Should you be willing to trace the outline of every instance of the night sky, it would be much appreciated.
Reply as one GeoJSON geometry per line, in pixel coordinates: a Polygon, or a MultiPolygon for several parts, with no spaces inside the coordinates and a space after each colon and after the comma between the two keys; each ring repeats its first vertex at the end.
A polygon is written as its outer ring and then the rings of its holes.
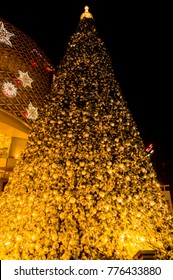
{"type": "Polygon", "coordinates": [[[78,1],[56,1],[56,5],[48,1],[35,7],[36,3],[31,1],[21,4],[16,3],[11,4],[7,1],[1,5],[0,18],[4,19],[31,37],[51,60],[53,65],[57,66],[66,51],[67,44],[70,38],[76,30],[80,16],[87,4],[95,20],[96,27],[100,37],[105,43],[107,50],[111,54],[114,71],[130,110],[138,127],[140,133],[146,147],[151,143],[154,145],[154,152],[151,156],[158,175],[163,184],[169,183],[173,184],[173,145],[172,124],[173,120],[172,97],[172,33],[171,27],[172,25],[171,4],[163,3],[156,1],[154,5],[149,1],[124,1],[102,0],[78,1]]]}

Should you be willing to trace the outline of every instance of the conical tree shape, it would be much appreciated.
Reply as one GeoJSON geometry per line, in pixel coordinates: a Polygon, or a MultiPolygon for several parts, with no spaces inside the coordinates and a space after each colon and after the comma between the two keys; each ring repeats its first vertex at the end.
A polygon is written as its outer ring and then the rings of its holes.
{"type": "Polygon", "coordinates": [[[57,69],[57,74],[52,85],[51,97],[35,122],[25,149],[12,174],[0,200],[0,259],[76,259],[92,259],[132,259],[139,250],[152,249],[156,250],[156,259],[173,259],[172,242],[173,227],[171,214],[164,198],[151,162],[145,151],[142,139],[115,78],[110,57],[106,50],[104,43],[99,37],[96,30],[94,20],[86,7],[76,31],[70,39],[65,55],[57,69]]]}

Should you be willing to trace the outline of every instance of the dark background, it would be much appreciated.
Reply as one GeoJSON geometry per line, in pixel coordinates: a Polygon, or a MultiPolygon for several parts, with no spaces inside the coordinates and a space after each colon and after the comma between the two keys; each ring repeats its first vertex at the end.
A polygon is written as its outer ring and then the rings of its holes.
{"type": "Polygon", "coordinates": [[[173,185],[173,146],[172,123],[173,119],[172,98],[172,77],[173,73],[172,68],[172,9],[170,4],[165,1],[135,1],[111,0],[103,1],[99,0],[83,1],[70,1],[62,0],[54,2],[50,1],[44,2],[16,2],[12,4],[8,2],[1,4],[0,17],[12,24],[31,37],[39,46],[49,58],[52,62],[52,65],[57,66],[60,60],[65,53],[70,36],[75,32],[85,5],[88,5],[90,11],[93,15],[100,38],[104,41],[108,51],[111,56],[116,78],[119,82],[132,114],[136,122],[142,138],[146,147],[151,143],[153,144],[154,152],[151,157],[159,179],[162,184],[168,184],[173,185]]]}

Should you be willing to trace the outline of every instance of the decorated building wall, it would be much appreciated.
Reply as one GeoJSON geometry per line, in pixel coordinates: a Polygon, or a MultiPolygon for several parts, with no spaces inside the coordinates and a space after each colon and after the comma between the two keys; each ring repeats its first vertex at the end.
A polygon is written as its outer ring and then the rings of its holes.
{"type": "Polygon", "coordinates": [[[50,86],[54,70],[51,62],[38,45],[26,34],[8,22],[0,18],[0,189],[6,180],[15,162],[15,156],[19,155],[21,140],[24,144],[27,140],[27,136],[33,123],[37,118],[39,114],[39,110],[43,105],[50,91],[50,86]],[[10,150],[11,144],[15,149],[13,147],[13,155],[10,155],[10,150]],[[10,169],[7,167],[10,161],[10,169]],[[19,144],[15,145],[14,146],[14,141],[19,144]]]}

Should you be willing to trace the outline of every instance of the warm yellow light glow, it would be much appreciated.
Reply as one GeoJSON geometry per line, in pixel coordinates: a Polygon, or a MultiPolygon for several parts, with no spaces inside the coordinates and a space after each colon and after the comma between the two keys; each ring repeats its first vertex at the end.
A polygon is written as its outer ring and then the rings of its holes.
{"type": "Polygon", "coordinates": [[[44,108],[39,112],[39,117],[34,123],[25,148],[19,158],[0,199],[0,259],[63,260],[69,259],[76,260],[119,259],[126,260],[131,259],[140,250],[155,249],[157,259],[173,259],[173,236],[173,219],[163,195],[150,159],[146,153],[143,142],[125,101],[124,101],[118,84],[114,76],[110,60],[103,43],[97,36],[93,18],[83,17],[75,34],[71,37],[65,56],[58,68],[52,86],[52,90],[44,108]]]}

